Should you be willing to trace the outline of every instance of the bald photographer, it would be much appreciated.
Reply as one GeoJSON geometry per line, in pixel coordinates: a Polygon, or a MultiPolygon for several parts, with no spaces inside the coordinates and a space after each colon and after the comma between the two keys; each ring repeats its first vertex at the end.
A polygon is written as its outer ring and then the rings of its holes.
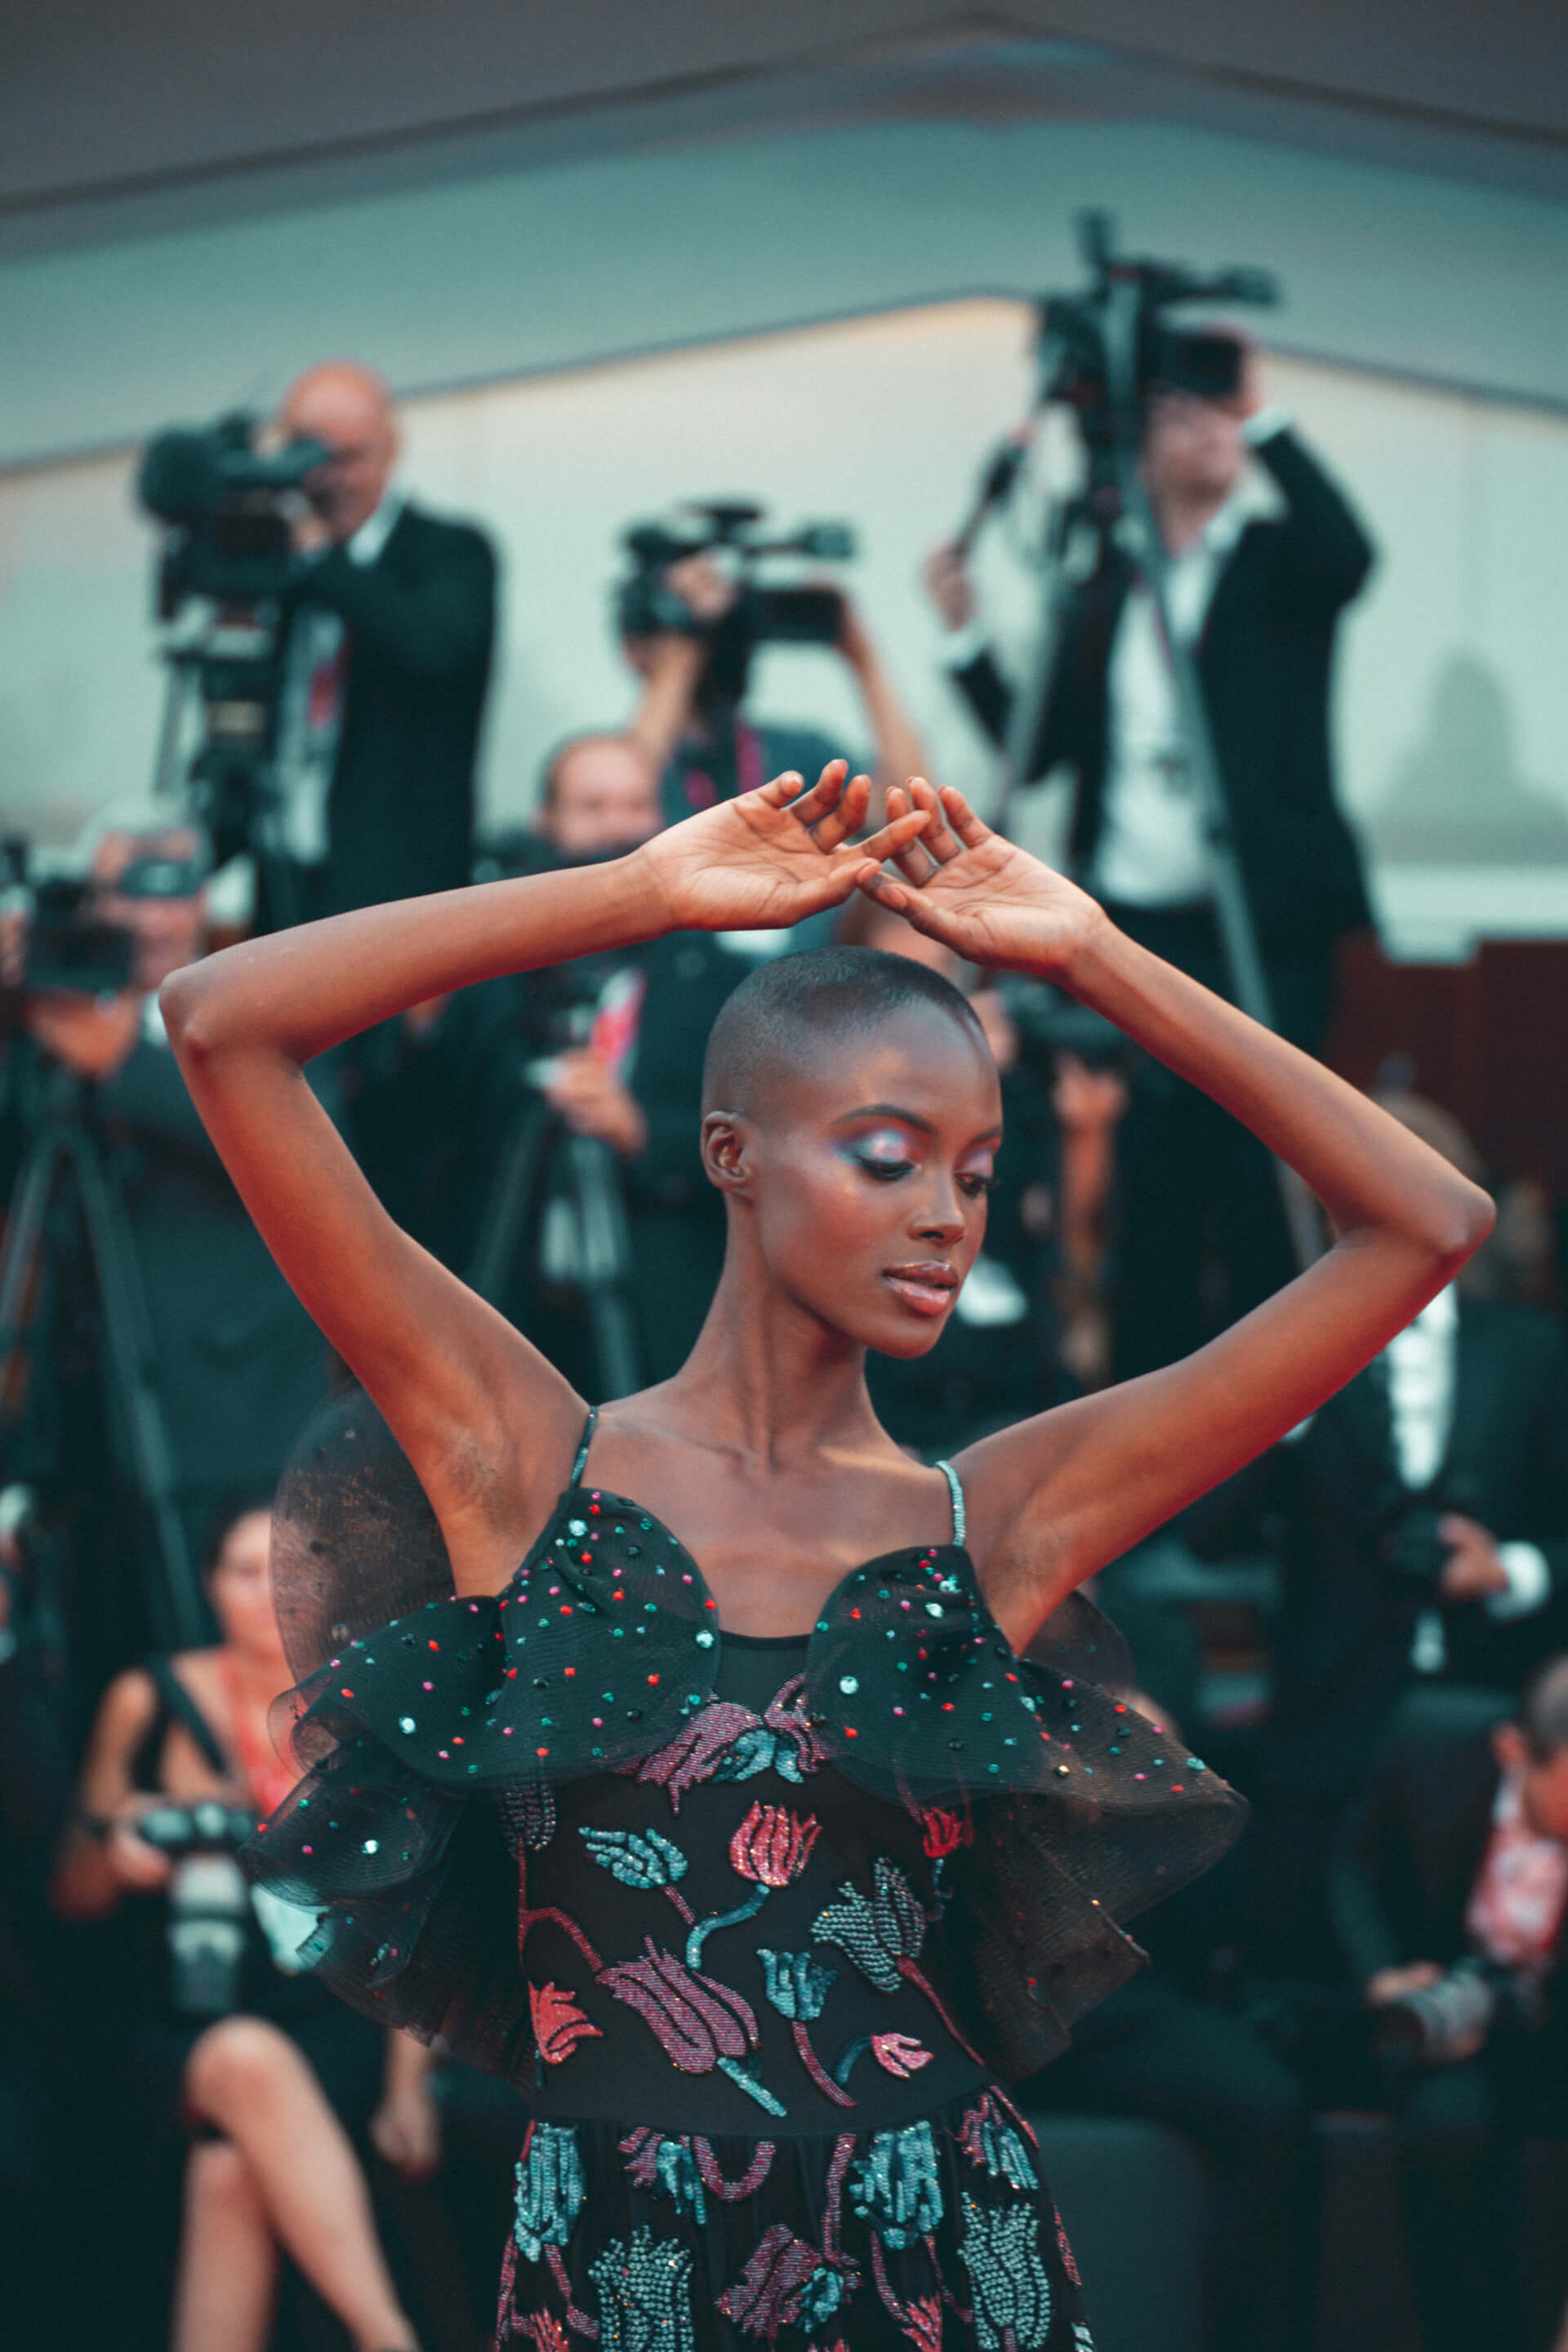
{"type": "Polygon", "coordinates": [[[464,885],[469,879],[477,751],[490,669],[495,625],[496,559],[489,541],[472,525],[430,516],[396,487],[399,426],[386,385],[366,367],[335,362],[309,370],[285,396],[279,421],[289,440],[318,443],[329,455],[303,481],[308,511],[296,526],[297,570],[286,599],[274,772],[286,874],[259,912],[266,925],[464,885]]]}

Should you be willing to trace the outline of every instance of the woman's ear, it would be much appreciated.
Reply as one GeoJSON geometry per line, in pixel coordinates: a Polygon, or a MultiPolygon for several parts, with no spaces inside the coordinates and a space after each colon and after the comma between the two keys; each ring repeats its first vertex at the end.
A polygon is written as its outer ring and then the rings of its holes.
{"type": "Polygon", "coordinates": [[[710,1111],[703,1116],[700,1136],[701,1157],[708,1180],[726,1195],[743,1199],[750,1190],[752,1170],[752,1153],[749,1125],[740,1114],[724,1111],[710,1111]]]}
{"type": "Polygon", "coordinates": [[[1493,1753],[1500,1769],[1505,1776],[1521,1777],[1529,1769],[1531,1759],[1527,1744],[1518,1725],[1510,1720],[1495,1725],[1491,1736],[1493,1753]]]}

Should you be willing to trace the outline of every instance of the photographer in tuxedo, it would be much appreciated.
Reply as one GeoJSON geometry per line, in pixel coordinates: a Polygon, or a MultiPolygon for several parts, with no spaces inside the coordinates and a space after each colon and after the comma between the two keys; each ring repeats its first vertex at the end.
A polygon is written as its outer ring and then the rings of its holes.
{"type": "Polygon", "coordinates": [[[1568,1656],[1557,1656],[1535,1675],[1518,1706],[1470,1689],[1413,1692],[1402,1706],[1375,1771],[1344,1820],[1331,1864],[1330,1906],[1345,1959],[1373,2014],[1402,2125],[1403,2184],[1412,2272],[1427,2352],[1468,2352],[1480,2344],[1542,2352],[1554,2338],[1568,2286],[1568,2014],[1563,1975],[1563,1926],[1568,1896],[1568,1656]]]}
{"type": "MultiPolygon", "coordinates": [[[[1143,425],[1142,468],[1171,566],[1170,596],[1177,632],[1193,647],[1239,859],[1281,1033],[1310,1052],[1319,1046],[1330,1012],[1333,940],[1372,921],[1357,850],[1333,794],[1329,729],[1331,667],[1338,620],[1368,575],[1373,551],[1353,512],[1277,406],[1264,404],[1254,352],[1243,342],[1237,394],[1220,400],[1151,385],[1143,425]]],[[[1210,859],[1152,594],[1114,529],[1096,534],[1091,568],[1068,586],[1038,734],[1021,775],[1029,782],[1065,763],[1074,775],[1069,869],[1131,937],[1224,994],[1230,985],[1213,906],[1210,859]]],[[[1257,1304],[1295,1271],[1271,1168],[1260,1146],[1205,1097],[1152,1065],[1143,1068],[1120,1145],[1123,1201],[1118,1378],[1172,1362],[1257,1304]]],[[[980,723],[998,744],[1005,740],[1014,696],[990,649],[963,552],[948,543],[926,565],[926,583],[947,634],[946,666],[980,723]]]]}
{"type": "MultiPolygon", "coordinates": [[[[1443,1681],[1510,1694],[1568,1642],[1568,1344],[1552,1314],[1452,1286],[1438,1294],[1388,1349],[1268,1456],[1183,1515],[1182,1530],[1201,1552],[1233,1547],[1245,1529],[1274,1528],[1283,1572],[1283,1608],[1274,1633],[1274,1698],[1250,1792],[1258,1801],[1258,1920],[1267,1922],[1265,1962],[1283,1976],[1335,1974],[1338,1960],[1322,1930],[1321,1876],[1335,1820],[1362,1783],[1401,1695],[1413,1684],[1443,1681]]],[[[1382,1105],[1465,1171],[1479,1172],[1479,1156],[1453,1119],[1416,1097],[1386,1096],[1382,1105]]]]}
{"type": "Polygon", "coordinates": [[[332,454],[304,485],[309,510],[296,531],[300,572],[287,613],[276,760],[280,874],[263,860],[261,928],[465,884],[470,877],[475,760],[490,667],[495,622],[496,560],[490,542],[473,526],[431,517],[402,495],[393,478],[400,441],[387,387],[366,367],[333,362],[308,371],[287,394],[279,419],[285,436],[316,439],[332,454]]]}

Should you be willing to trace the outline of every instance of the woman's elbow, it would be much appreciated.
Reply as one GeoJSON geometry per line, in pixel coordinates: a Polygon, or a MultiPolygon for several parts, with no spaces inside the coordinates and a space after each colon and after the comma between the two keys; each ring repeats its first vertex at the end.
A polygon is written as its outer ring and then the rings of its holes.
{"type": "Polygon", "coordinates": [[[183,1067],[204,1061],[225,1042],[219,992],[203,961],[184,966],[165,978],[158,992],[159,1008],[169,1041],[183,1067]]]}
{"type": "Polygon", "coordinates": [[[1496,1220],[1496,1206],[1490,1195],[1479,1186],[1457,1173],[1440,1203],[1435,1203],[1422,1236],[1432,1255],[1444,1265],[1450,1280],[1489,1236],[1496,1220]]]}

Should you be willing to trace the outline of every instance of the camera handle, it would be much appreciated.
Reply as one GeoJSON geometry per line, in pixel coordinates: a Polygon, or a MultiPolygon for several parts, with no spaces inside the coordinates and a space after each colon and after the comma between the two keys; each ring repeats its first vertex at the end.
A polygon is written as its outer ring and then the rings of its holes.
{"type": "Polygon", "coordinates": [[[121,1203],[82,1114],[81,1082],[59,1075],[48,1119],[26,1155],[14,1187],[0,1265],[0,1398],[15,1398],[22,1391],[19,1360],[26,1346],[26,1309],[52,1211],[66,1196],[67,1181],[74,1186],[100,1304],[110,1386],[128,1434],[137,1483],[153,1521],[161,1573],[147,1572],[147,1610],[155,1638],[163,1649],[198,1646],[210,1639],[210,1621],[174,1496],[176,1482],[174,1454],[156,1381],[152,1328],[133,1244],[121,1203]]]}
{"type": "Polygon", "coordinates": [[[629,1292],[631,1249],[617,1171],[611,1148],[597,1138],[570,1134],[557,1112],[541,1097],[531,1096],[521,1105],[501,1152],[498,1172],[486,1206],[468,1277],[470,1287],[500,1311],[530,1223],[542,1198],[548,1171],[559,1150],[563,1159],[569,1196],[575,1211],[584,1255],[581,1287],[589,1316],[604,1401],[630,1394],[642,1385],[640,1354],[629,1292]]]}

